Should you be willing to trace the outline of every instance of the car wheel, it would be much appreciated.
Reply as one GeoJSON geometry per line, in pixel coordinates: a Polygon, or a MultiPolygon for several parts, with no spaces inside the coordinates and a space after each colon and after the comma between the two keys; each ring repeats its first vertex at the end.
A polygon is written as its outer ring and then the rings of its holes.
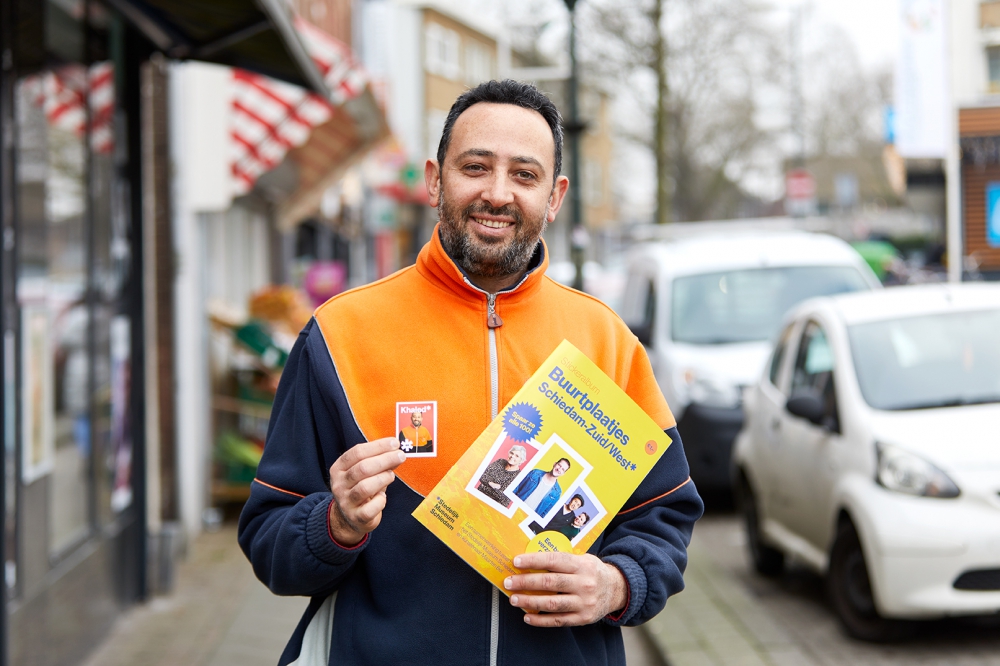
{"type": "Polygon", "coordinates": [[[784,567],[784,554],[780,551],[765,544],[760,529],[758,507],[754,494],[746,477],[741,475],[738,497],[738,504],[743,517],[746,531],[748,551],[753,568],[759,573],[765,576],[775,576],[781,573],[784,567]]]}
{"type": "Polygon", "coordinates": [[[828,593],[836,614],[847,634],[856,639],[873,642],[886,642],[902,639],[911,631],[912,625],[906,622],[884,618],[878,613],[860,539],[853,524],[848,520],[842,523],[831,551],[827,583],[828,593]]]}

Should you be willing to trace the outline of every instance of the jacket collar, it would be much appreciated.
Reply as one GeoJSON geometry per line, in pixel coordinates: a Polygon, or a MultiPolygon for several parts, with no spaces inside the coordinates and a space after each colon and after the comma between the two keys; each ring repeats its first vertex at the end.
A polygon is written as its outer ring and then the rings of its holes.
{"type": "MultiPolygon", "coordinates": [[[[480,301],[485,300],[485,292],[474,285],[445,251],[440,240],[438,223],[434,229],[430,240],[421,250],[415,263],[418,273],[440,288],[453,292],[466,299],[480,301]]],[[[528,297],[539,289],[549,263],[547,247],[541,239],[529,265],[529,270],[519,283],[512,287],[498,292],[498,297],[509,302],[528,297]]]]}

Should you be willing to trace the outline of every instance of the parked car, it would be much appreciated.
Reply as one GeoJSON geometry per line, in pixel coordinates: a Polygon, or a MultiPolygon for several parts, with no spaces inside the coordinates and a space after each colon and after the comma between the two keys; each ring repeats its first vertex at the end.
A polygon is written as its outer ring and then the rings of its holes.
{"type": "Polygon", "coordinates": [[[633,249],[626,261],[627,278],[620,313],[647,348],[658,383],[678,421],[693,479],[704,494],[728,494],[730,487],[730,454],[733,441],[743,423],[742,390],[759,376],[786,310],[808,297],[877,288],[881,286],[871,269],[849,245],[833,236],[793,231],[742,231],[661,242],[644,243],[633,249]]]}
{"type": "Polygon", "coordinates": [[[790,313],[765,371],[746,397],[747,421],[735,444],[733,472],[753,566],[762,574],[778,573],[790,555],[826,576],[833,607],[849,635],[866,640],[892,639],[914,626],[899,620],[1000,612],[1000,285],[966,284],[913,286],[809,300],[790,313]]]}

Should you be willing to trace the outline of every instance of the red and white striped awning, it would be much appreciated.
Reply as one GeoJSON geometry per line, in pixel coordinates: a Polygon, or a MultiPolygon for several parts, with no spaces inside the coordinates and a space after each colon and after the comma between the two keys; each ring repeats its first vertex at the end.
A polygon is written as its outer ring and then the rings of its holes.
{"type": "Polygon", "coordinates": [[[32,102],[43,111],[50,126],[70,132],[81,138],[85,135],[88,123],[88,102],[89,106],[90,137],[92,150],[99,153],[110,153],[113,147],[112,121],[114,112],[114,70],[111,62],[99,62],[88,68],[77,64],[65,66],[26,78],[24,85],[32,102]]]}
{"type": "Polygon", "coordinates": [[[368,88],[369,78],[347,46],[300,18],[296,18],[295,24],[310,55],[320,71],[331,94],[330,101],[297,86],[239,69],[233,69],[234,94],[232,101],[231,136],[234,194],[241,195],[251,191],[260,176],[279,165],[291,154],[299,174],[300,186],[314,189],[320,182],[329,180],[329,174],[386,133],[384,119],[368,88]],[[378,114],[377,136],[357,136],[357,121],[342,105],[363,96],[370,100],[367,113],[378,114]],[[307,143],[321,143],[319,150],[309,150],[307,143]]]}

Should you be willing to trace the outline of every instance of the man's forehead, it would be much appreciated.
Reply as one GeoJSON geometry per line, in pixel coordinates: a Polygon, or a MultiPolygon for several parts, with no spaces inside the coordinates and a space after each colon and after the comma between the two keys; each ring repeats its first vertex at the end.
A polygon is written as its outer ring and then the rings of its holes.
{"type": "Polygon", "coordinates": [[[554,168],[555,142],[551,129],[543,116],[537,111],[510,104],[480,102],[469,107],[456,119],[448,151],[448,155],[457,155],[471,151],[480,154],[485,151],[501,158],[522,157],[538,161],[548,169],[554,168]]]}

